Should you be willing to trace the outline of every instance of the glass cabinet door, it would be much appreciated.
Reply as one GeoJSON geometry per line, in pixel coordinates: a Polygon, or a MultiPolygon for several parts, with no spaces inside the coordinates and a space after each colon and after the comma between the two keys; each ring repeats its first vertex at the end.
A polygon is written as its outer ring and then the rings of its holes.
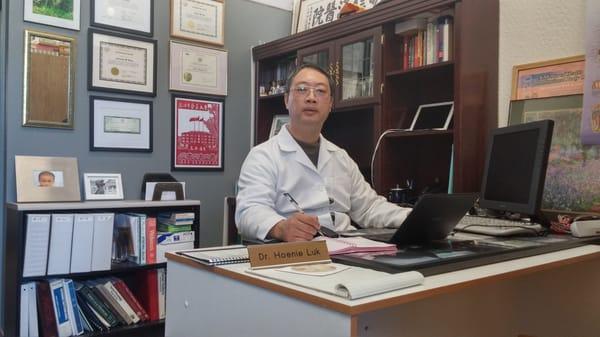
{"type": "Polygon", "coordinates": [[[332,76],[334,76],[334,43],[326,43],[318,45],[299,50],[297,56],[298,60],[298,64],[309,63],[317,65],[328,72],[332,76]]]}
{"type": "Polygon", "coordinates": [[[376,28],[350,37],[339,41],[338,46],[339,57],[334,67],[334,72],[337,85],[337,96],[336,107],[377,102],[379,97],[380,88],[379,63],[379,57],[381,48],[380,37],[380,28],[376,28]]]}

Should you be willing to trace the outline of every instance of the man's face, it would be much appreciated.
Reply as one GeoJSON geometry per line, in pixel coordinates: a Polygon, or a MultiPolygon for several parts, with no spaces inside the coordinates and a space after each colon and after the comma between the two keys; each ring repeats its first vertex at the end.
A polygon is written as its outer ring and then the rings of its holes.
{"type": "Polygon", "coordinates": [[[39,181],[39,186],[42,187],[50,187],[54,185],[54,177],[48,174],[40,174],[38,179],[39,181]]]}
{"type": "Polygon", "coordinates": [[[292,127],[296,126],[301,127],[312,127],[316,128],[320,131],[332,108],[332,101],[331,94],[327,77],[321,73],[313,69],[305,68],[298,73],[294,78],[288,93],[285,94],[285,103],[290,115],[290,123],[292,127]]]}

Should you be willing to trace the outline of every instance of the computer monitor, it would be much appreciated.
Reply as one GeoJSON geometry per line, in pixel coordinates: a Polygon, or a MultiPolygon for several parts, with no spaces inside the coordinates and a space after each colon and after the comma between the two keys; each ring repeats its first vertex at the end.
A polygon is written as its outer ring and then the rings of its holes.
{"type": "Polygon", "coordinates": [[[447,130],[452,120],[453,114],[453,108],[454,104],[451,102],[445,102],[429,104],[424,104],[419,106],[411,124],[409,130],[447,130]]]}
{"type": "Polygon", "coordinates": [[[538,215],[541,202],[554,123],[551,119],[499,128],[492,131],[488,149],[479,204],[481,208],[533,216],[538,215]]]}

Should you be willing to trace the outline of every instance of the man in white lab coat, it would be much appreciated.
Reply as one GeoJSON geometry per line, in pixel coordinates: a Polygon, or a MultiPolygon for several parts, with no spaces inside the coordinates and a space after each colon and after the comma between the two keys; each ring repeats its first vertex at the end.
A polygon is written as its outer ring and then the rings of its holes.
{"type": "Polygon", "coordinates": [[[362,227],[399,227],[411,209],[398,207],[377,194],[364,179],[356,164],[345,151],[327,140],[320,133],[331,110],[333,101],[333,79],[318,66],[305,64],[297,68],[288,78],[284,97],[291,121],[283,127],[279,134],[251,150],[242,166],[238,184],[239,189],[235,217],[238,228],[244,237],[264,240],[270,238],[286,241],[296,241],[311,240],[322,225],[337,231],[352,229],[351,220],[362,227]]]}

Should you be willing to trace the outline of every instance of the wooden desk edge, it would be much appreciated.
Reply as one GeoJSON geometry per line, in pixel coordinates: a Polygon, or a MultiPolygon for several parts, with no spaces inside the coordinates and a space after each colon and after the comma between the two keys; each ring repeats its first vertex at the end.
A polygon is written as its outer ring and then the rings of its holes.
{"type": "Polygon", "coordinates": [[[460,290],[466,288],[514,278],[534,273],[594,259],[600,257],[600,252],[596,252],[572,257],[539,265],[506,272],[453,284],[442,286],[432,289],[427,289],[408,294],[357,305],[347,305],[321,297],[271,282],[270,280],[258,278],[221,268],[208,266],[192,260],[183,256],[167,252],[165,255],[168,260],[181,263],[192,267],[206,270],[223,276],[299,299],[307,302],[352,316],[383,309],[427,298],[460,290]]]}

